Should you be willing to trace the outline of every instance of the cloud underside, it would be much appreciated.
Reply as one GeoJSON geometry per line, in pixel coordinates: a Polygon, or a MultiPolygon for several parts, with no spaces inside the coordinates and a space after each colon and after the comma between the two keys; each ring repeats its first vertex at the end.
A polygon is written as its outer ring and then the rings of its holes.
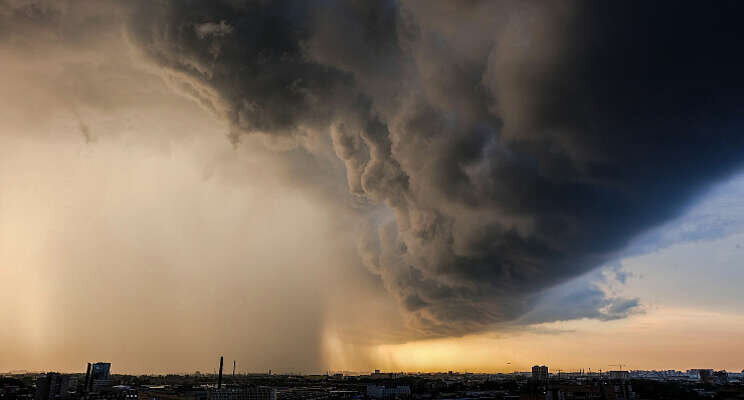
{"type": "Polygon", "coordinates": [[[625,317],[639,306],[637,299],[610,298],[593,286],[555,300],[558,308],[535,306],[546,290],[612,260],[634,236],[675,216],[711,184],[734,172],[744,157],[741,107],[744,103],[743,60],[738,48],[743,34],[738,19],[743,6],[737,3],[706,5],[613,2],[541,3],[509,2],[323,1],[216,1],[145,1],[136,7],[128,24],[127,37],[182,91],[230,123],[230,137],[238,144],[244,135],[261,134],[278,142],[302,144],[319,137],[345,165],[349,195],[359,203],[359,250],[363,260],[410,317],[411,325],[425,335],[453,335],[480,331],[504,323],[533,323],[586,317],[607,320],[625,317]]]}

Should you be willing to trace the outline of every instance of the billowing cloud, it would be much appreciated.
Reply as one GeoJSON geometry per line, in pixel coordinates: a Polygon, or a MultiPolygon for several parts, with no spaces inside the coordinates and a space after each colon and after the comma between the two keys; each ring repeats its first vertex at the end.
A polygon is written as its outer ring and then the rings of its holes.
{"type": "MultiPolygon", "coordinates": [[[[546,3],[502,2],[330,1],[177,1],[143,2],[131,16],[128,31],[131,41],[194,99],[229,122],[233,141],[254,133],[315,152],[309,140],[331,149],[344,162],[350,195],[359,202],[361,258],[408,313],[413,326],[427,335],[463,334],[516,320],[530,312],[544,291],[611,260],[633,237],[679,214],[685,205],[713,183],[736,170],[744,158],[741,108],[744,103],[744,59],[736,50],[743,33],[738,20],[742,6],[736,3],[690,4],[576,2],[546,3]]],[[[560,299],[574,318],[620,319],[637,306],[637,300],[607,298],[602,292],[587,288],[584,293],[560,299]]],[[[530,323],[557,319],[550,312],[534,317],[530,323]]]]}

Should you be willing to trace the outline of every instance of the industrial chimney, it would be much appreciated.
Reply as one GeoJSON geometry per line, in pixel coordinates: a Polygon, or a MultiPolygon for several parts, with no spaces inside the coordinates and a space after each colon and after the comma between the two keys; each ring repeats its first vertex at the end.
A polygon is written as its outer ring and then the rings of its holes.
{"type": "Polygon", "coordinates": [[[91,371],[91,367],[92,367],[91,363],[87,363],[87,367],[84,385],[84,392],[87,393],[89,389],[90,377],[91,371]]]}
{"type": "Polygon", "coordinates": [[[220,363],[218,379],[218,389],[220,389],[222,384],[223,366],[223,356],[220,356],[220,363]]]}

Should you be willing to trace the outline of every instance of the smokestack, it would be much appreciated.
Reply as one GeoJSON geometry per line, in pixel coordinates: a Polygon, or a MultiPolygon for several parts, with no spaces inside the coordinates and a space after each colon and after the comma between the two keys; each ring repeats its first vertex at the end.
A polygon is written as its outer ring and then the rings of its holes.
{"type": "MultiPolygon", "coordinates": [[[[233,379],[234,381],[235,376],[236,366],[236,362],[234,359],[233,366],[233,374],[232,372],[233,379]]],[[[233,383],[234,385],[234,382],[233,383]]]]}
{"type": "Polygon", "coordinates": [[[91,363],[87,363],[87,367],[84,385],[84,392],[87,392],[88,390],[89,383],[91,370],[91,363]]]}
{"type": "Polygon", "coordinates": [[[223,356],[220,356],[220,363],[218,379],[218,389],[220,389],[222,384],[223,366],[223,356]]]}

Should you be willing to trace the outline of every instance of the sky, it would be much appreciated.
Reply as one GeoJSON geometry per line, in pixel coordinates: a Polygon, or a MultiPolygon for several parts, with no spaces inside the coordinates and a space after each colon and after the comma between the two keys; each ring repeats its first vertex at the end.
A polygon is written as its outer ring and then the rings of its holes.
{"type": "Polygon", "coordinates": [[[481,1],[132,1],[0,0],[0,370],[82,371],[89,361],[109,361],[114,373],[210,372],[220,355],[236,360],[239,371],[311,372],[372,370],[509,372],[544,363],[554,369],[608,369],[619,362],[633,369],[744,369],[744,316],[739,288],[744,282],[744,120],[744,58],[735,49],[744,33],[737,22],[740,4],[481,1]]]}

